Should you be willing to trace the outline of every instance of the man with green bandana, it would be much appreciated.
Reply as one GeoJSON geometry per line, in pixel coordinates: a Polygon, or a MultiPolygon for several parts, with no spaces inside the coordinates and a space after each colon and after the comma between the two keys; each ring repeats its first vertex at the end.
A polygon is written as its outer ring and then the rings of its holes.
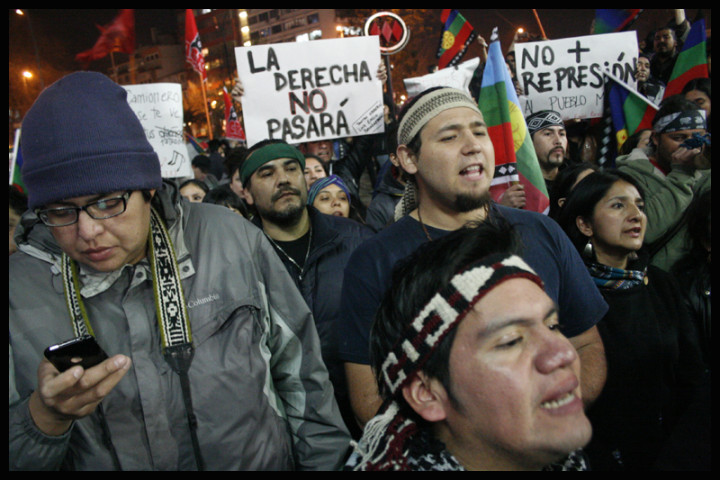
{"type": "Polygon", "coordinates": [[[307,204],[308,190],[304,176],[305,158],[297,148],[279,140],[265,140],[249,148],[240,173],[242,182],[245,187],[245,200],[256,212],[253,222],[263,230],[290,274],[312,312],[321,342],[323,358],[328,369],[340,410],[352,434],[357,437],[360,433],[352,416],[347,392],[343,366],[337,357],[338,341],[333,325],[340,312],[340,293],[343,281],[343,272],[350,254],[362,241],[373,234],[370,229],[353,220],[323,214],[307,204]]]}
{"type": "Polygon", "coordinates": [[[684,222],[686,210],[694,198],[711,187],[710,152],[709,142],[690,149],[682,144],[696,135],[705,136],[708,132],[705,112],[680,94],[665,100],[654,118],[649,154],[640,149],[635,149],[631,153],[616,160],[617,168],[635,178],[642,186],[646,194],[645,200],[648,225],[645,240],[653,255],[651,263],[667,271],[688,252],[690,247],[684,222]]]}

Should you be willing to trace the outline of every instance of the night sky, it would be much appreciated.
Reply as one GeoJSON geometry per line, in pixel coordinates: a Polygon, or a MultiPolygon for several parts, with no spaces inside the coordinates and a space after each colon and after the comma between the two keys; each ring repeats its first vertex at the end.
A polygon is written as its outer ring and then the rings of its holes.
{"type": "MultiPolygon", "coordinates": [[[[96,24],[104,25],[112,21],[120,11],[116,9],[29,9],[33,30],[42,54],[47,47],[52,55],[42,59],[55,64],[72,66],[74,55],[93,46],[99,35],[96,24]]],[[[539,35],[540,30],[532,9],[461,9],[460,11],[474,27],[475,31],[489,41],[493,27],[499,27],[503,48],[510,44],[514,30],[522,26],[533,35],[539,35]]],[[[538,14],[548,39],[589,35],[595,9],[537,9],[538,14]]],[[[184,10],[158,9],[135,9],[137,45],[149,42],[151,27],[182,37],[183,33],[177,31],[177,13],[184,10]]],[[[654,28],[672,19],[673,9],[646,9],[633,27],[641,39],[654,28]]],[[[18,19],[14,11],[10,9],[10,36],[12,41],[13,36],[29,40],[27,19],[18,19]]],[[[689,18],[693,18],[697,10],[691,8],[685,12],[689,18]]],[[[710,28],[710,9],[705,9],[707,27],[710,28]]],[[[438,8],[438,33],[440,29],[440,11],[438,8]]]]}
{"type": "MultiPolygon", "coordinates": [[[[18,16],[12,8],[9,12],[9,51],[11,84],[20,69],[37,70],[38,63],[42,66],[43,76],[42,83],[46,86],[64,74],[82,68],[74,59],[77,53],[92,48],[101,33],[95,26],[109,24],[119,13],[120,9],[29,9],[24,17],[18,16]],[[37,56],[33,46],[37,44],[37,56]]],[[[502,49],[507,49],[517,28],[523,27],[533,36],[539,36],[540,30],[532,9],[460,9],[477,33],[489,41],[493,27],[499,27],[502,49]]],[[[595,15],[595,9],[537,9],[538,16],[549,39],[588,35],[595,15]]],[[[151,27],[156,27],[159,32],[173,34],[179,44],[184,41],[184,9],[135,9],[137,46],[149,44],[151,27]]],[[[656,27],[663,25],[673,18],[673,9],[646,9],[633,26],[641,40],[656,27]]],[[[427,58],[421,61],[422,67],[435,65],[437,61],[435,57],[436,40],[427,41],[427,58]]],[[[91,63],[90,69],[105,72],[110,66],[111,59],[107,58],[91,63]]],[[[477,57],[480,52],[478,44],[474,42],[464,56],[463,60],[477,57]]],[[[435,9],[437,20],[437,35],[439,40],[442,25],[440,21],[441,9],[435,9]]],[[[711,27],[711,9],[705,9],[706,27],[711,27]]],[[[687,17],[691,20],[695,17],[697,9],[686,10],[687,17]]],[[[421,41],[411,35],[410,43],[421,41]]],[[[35,87],[39,94],[40,80],[35,87]]],[[[418,75],[428,73],[421,70],[418,75]]],[[[30,84],[25,88],[34,88],[30,84]]]]}
{"type": "MultiPolygon", "coordinates": [[[[41,60],[59,68],[80,69],[74,58],[76,54],[92,48],[101,34],[96,25],[103,26],[109,24],[120,13],[120,9],[27,9],[28,16],[20,17],[10,10],[10,35],[11,47],[15,46],[13,36],[17,42],[17,48],[30,47],[30,22],[40,53],[41,60]]],[[[177,10],[167,9],[135,9],[136,45],[150,44],[151,27],[155,27],[162,32],[177,34],[177,10]]],[[[14,55],[11,48],[10,55],[14,55]]]]}

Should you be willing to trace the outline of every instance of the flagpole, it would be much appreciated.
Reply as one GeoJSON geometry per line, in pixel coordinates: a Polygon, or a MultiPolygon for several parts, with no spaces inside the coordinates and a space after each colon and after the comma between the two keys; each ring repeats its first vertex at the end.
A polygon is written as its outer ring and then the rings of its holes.
{"type": "Polygon", "coordinates": [[[115,65],[114,56],[114,51],[112,50],[111,49],[110,53],[113,76],[115,83],[118,83],[117,70],[115,65]]]}
{"type": "Polygon", "coordinates": [[[536,9],[532,9],[536,20],[539,26],[543,39],[547,39],[547,37],[544,30],[540,20],[536,9]]]}
{"type": "Polygon", "coordinates": [[[212,140],[213,138],[213,133],[212,126],[210,122],[210,119],[208,107],[205,82],[202,73],[198,72],[200,78],[201,88],[203,96],[203,101],[205,109],[207,125],[208,125],[209,139],[212,140]]]}
{"type": "Polygon", "coordinates": [[[609,70],[605,70],[603,73],[608,77],[625,88],[627,90],[639,98],[643,101],[648,105],[658,111],[659,107],[653,103],[635,89],[629,85],[613,74],[609,70]]]}

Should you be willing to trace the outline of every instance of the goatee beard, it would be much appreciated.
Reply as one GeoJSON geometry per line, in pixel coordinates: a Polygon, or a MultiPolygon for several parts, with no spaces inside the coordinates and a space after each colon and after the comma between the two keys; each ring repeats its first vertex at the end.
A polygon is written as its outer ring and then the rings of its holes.
{"type": "Polygon", "coordinates": [[[464,213],[489,206],[491,201],[491,196],[489,192],[485,192],[484,194],[478,195],[458,194],[454,203],[455,210],[459,213],[464,213]]]}
{"type": "Polygon", "coordinates": [[[284,210],[279,211],[277,210],[272,210],[264,212],[258,212],[262,218],[282,228],[290,227],[296,225],[301,220],[305,204],[301,203],[302,204],[289,206],[284,210]]]}

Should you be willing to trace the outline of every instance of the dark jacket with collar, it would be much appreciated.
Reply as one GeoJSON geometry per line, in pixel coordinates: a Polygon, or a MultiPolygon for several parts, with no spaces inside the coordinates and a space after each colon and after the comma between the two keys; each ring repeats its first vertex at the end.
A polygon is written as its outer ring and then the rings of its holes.
{"type": "MultiPolygon", "coordinates": [[[[341,398],[345,393],[344,367],[338,356],[338,338],[333,326],[336,317],[340,315],[340,297],[343,280],[343,272],[350,256],[357,246],[373,234],[372,230],[356,221],[345,218],[322,214],[313,207],[308,207],[312,228],[312,239],[309,256],[302,271],[281,252],[278,253],[313,314],[321,343],[322,353],[337,395],[341,398]]],[[[261,219],[257,216],[253,221],[257,226],[262,226],[261,219]]]]}

